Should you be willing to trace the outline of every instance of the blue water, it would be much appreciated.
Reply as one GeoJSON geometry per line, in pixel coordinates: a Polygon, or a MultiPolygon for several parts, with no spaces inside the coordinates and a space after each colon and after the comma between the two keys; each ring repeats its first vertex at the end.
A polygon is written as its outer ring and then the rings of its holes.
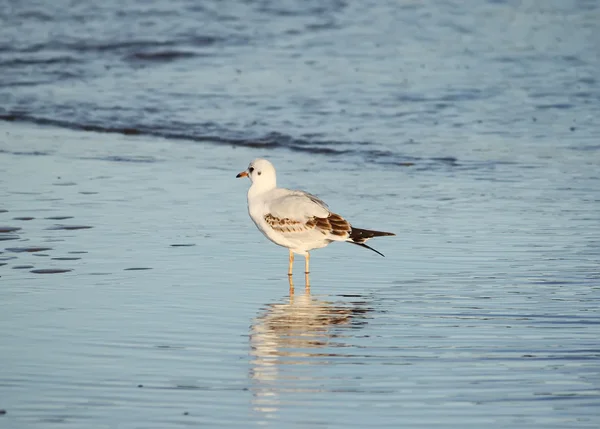
{"type": "Polygon", "coordinates": [[[0,428],[322,427],[597,428],[600,424],[600,120],[600,4],[595,1],[368,1],[181,1],[99,2],[95,1],[0,2],[0,374],[0,428]],[[390,230],[398,235],[369,242],[387,257],[341,243],[313,252],[308,290],[298,257],[292,295],[287,277],[287,251],[266,241],[248,218],[245,197],[249,183],[234,176],[258,155],[273,161],[281,185],[314,192],[357,227],[390,230]]]}

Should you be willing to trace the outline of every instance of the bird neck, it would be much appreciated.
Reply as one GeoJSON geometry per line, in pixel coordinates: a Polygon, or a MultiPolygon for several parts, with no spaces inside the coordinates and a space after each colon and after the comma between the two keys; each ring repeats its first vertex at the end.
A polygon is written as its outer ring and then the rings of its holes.
{"type": "Polygon", "coordinates": [[[276,188],[276,180],[271,180],[267,181],[253,182],[248,191],[248,197],[249,199],[260,195],[264,193],[272,190],[276,188]]]}

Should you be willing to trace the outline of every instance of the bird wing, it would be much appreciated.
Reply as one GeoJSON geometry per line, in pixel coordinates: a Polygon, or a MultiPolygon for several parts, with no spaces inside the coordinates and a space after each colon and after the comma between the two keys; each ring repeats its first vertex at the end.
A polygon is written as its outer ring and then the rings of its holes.
{"type": "Polygon", "coordinates": [[[317,197],[308,193],[300,191],[295,191],[284,189],[278,189],[278,193],[274,195],[271,201],[268,205],[268,213],[275,217],[282,219],[286,218],[291,220],[305,222],[309,219],[315,217],[327,217],[330,213],[329,209],[325,203],[317,197]]]}
{"type": "Polygon", "coordinates": [[[336,235],[334,236],[347,238],[351,231],[351,226],[344,218],[330,211],[328,207],[322,200],[315,196],[305,192],[282,189],[280,195],[276,195],[268,206],[267,214],[265,216],[265,221],[275,230],[284,234],[306,232],[314,230],[321,232],[325,236],[336,235]]]}

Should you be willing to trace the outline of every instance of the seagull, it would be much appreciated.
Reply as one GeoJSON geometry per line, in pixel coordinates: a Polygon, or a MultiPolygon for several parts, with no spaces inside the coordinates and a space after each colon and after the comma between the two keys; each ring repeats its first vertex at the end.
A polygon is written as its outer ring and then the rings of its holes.
{"type": "Polygon", "coordinates": [[[275,167],[268,160],[259,158],[251,162],[247,169],[237,174],[237,178],[248,177],[252,183],[247,193],[249,215],[259,230],[270,240],[276,244],[289,249],[289,264],[288,275],[292,277],[294,254],[305,255],[305,274],[309,273],[310,250],[322,248],[335,241],[349,242],[371,250],[384,257],[384,255],[364,243],[371,238],[381,236],[394,236],[394,233],[355,228],[345,219],[338,214],[331,212],[327,205],[318,197],[303,191],[286,189],[277,187],[275,167]]]}

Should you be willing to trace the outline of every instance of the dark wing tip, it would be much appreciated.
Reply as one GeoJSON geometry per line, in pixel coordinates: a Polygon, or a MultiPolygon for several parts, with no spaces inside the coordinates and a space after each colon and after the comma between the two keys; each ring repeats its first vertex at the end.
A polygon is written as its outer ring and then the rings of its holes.
{"type": "Polygon", "coordinates": [[[373,248],[363,243],[348,241],[349,242],[356,245],[366,248],[375,252],[383,257],[385,257],[385,255],[373,248]]]}
{"type": "Polygon", "coordinates": [[[350,240],[355,242],[362,243],[372,238],[383,236],[395,236],[395,234],[393,233],[381,231],[371,230],[357,228],[353,228],[350,232],[350,237],[349,235],[350,240]]]}

